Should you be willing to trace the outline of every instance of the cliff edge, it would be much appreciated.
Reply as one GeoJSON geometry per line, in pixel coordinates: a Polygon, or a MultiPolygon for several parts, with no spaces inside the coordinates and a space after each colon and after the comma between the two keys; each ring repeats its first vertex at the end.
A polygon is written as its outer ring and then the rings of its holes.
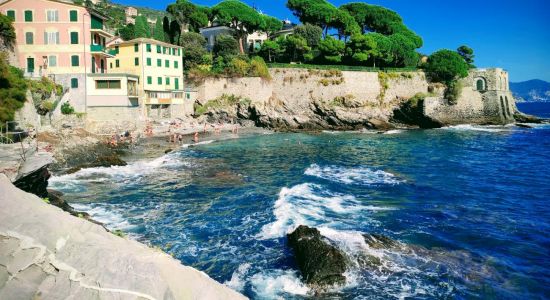
{"type": "Polygon", "coordinates": [[[175,259],[161,251],[157,251],[135,241],[125,239],[109,233],[102,227],[80,218],[71,216],[60,209],[44,202],[38,197],[20,190],[13,186],[4,174],[0,175],[0,299],[64,299],[68,298],[83,299],[245,299],[245,297],[210,278],[205,274],[190,267],[183,266],[175,259]]]}

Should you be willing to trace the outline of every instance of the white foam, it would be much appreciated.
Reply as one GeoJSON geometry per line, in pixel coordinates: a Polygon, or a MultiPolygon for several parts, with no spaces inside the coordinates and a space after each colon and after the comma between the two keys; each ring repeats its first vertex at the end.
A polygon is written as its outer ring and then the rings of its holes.
{"type": "Polygon", "coordinates": [[[194,147],[194,146],[210,144],[214,142],[214,140],[206,140],[208,141],[203,141],[195,143],[187,144],[183,144],[182,143],[181,148],[185,148],[194,147]]]}
{"type": "Polygon", "coordinates": [[[305,183],[288,188],[284,188],[280,191],[279,196],[274,205],[273,213],[275,217],[275,221],[263,226],[257,238],[262,239],[269,239],[282,237],[286,234],[292,232],[298,225],[316,226],[323,224],[338,222],[338,218],[348,218],[351,214],[355,214],[365,210],[388,210],[392,208],[366,206],[359,202],[354,196],[330,192],[318,184],[305,183]],[[329,212],[332,216],[328,216],[329,212]]]}
{"type": "Polygon", "coordinates": [[[85,212],[89,214],[93,220],[97,221],[103,224],[110,230],[128,230],[134,228],[135,226],[130,224],[122,215],[121,213],[111,208],[107,209],[103,207],[91,204],[71,203],[71,206],[77,211],[85,212]]]}
{"type": "Polygon", "coordinates": [[[229,287],[237,291],[243,291],[246,282],[245,278],[246,274],[250,268],[252,266],[248,263],[244,263],[244,264],[239,265],[238,269],[234,271],[230,280],[225,282],[224,284],[229,287]]]}
{"type": "Polygon", "coordinates": [[[383,134],[388,135],[399,134],[405,132],[405,130],[397,129],[393,129],[395,130],[389,130],[384,132],[383,134]]]}
{"type": "Polygon", "coordinates": [[[306,296],[310,290],[299,278],[296,271],[285,270],[266,270],[266,271],[253,275],[250,279],[253,291],[260,299],[284,299],[286,294],[306,296]]]}
{"type": "Polygon", "coordinates": [[[462,124],[460,125],[448,126],[440,128],[441,129],[445,130],[462,131],[470,131],[491,132],[508,132],[514,129],[510,126],[492,125],[478,125],[466,124],[462,124]]]}
{"type": "Polygon", "coordinates": [[[348,184],[372,185],[381,184],[395,185],[404,182],[398,178],[394,174],[379,170],[373,170],[369,168],[362,167],[352,168],[348,168],[336,166],[330,166],[322,167],[316,164],[313,164],[305,170],[305,175],[313,176],[327,180],[348,184]]]}

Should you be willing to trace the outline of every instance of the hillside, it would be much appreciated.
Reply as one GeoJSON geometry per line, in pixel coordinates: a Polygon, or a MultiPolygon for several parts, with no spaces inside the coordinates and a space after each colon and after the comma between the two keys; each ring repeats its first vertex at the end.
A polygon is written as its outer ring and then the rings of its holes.
{"type": "Polygon", "coordinates": [[[116,32],[121,28],[126,25],[125,8],[131,6],[137,9],[139,14],[144,16],[148,19],[156,21],[157,17],[163,18],[168,13],[165,11],[159,10],[143,7],[132,5],[128,5],[116,3],[112,2],[108,0],[103,0],[105,1],[100,1],[92,7],[110,18],[106,21],[106,25],[111,31],[116,32]]]}
{"type": "Polygon", "coordinates": [[[543,102],[550,101],[550,83],[542,80],[535,79],[527,81],[515,83],[511,82],[510,87],[518,103],[519,102],[543,102]]]}

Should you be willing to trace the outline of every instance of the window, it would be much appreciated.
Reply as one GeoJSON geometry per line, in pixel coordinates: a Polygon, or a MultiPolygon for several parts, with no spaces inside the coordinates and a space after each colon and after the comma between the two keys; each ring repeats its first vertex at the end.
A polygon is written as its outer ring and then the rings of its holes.
{"type": "Polygon", "coordinates": [[[77,22],[78,20],[78,12],[75,10],[70,10],[70,22],[77,22]]]}
{"type": "Polygon", "coordinates": [[[33,12],[30,10],[25,10],[24,13],[24,18],[25,22],[32,22],[33,20],[33,12]]]}
{"type": "Polygon", "coordinates": [[[71,44],[78,44],[79,39],[78,34],[78,32],[71,32],[70,34],[70,38],[71,44]]]}
{"type": "Polygon", "coordinates": [[[119,46],[115,46],[115,54],[119,54],[119,46]]]}
{"type": "Polygon", "coordinates": [[[78,79],[76,78],[71,78],[71,88],[78,88],[78,79]]]}
{"type": "Polygon", "coordinates": [[[147,62],[147,66],[151,66],[152,65],[152,61],[151,58],[147,58],[146,60],[147,62]]]}
{"type": "Polygon", "coordinates": [[[51,67],[56,67],[57,65],[57,57],[52,55],[51,54],[48,58],[48,66],[51,67]]]}
{"type": "Polygon", "coordinates": [[[146,50],[147,52],[151,52],[151,44],[146,44],[146,50]]]}
{"type": "Polygon", "coordinates": [[[157,53],[161,53],[161,46],[159,45],[157,45],[157,53]]]}
{"type": "Polygon", "coordinates": [[[79,56],[77,55],[72,55],[71,58],[71,66],[76,67],[80,66],[79,65],[79,56]]]}
{"type": "Polygon", "coordinates": [[[34,58],[30,57],[28,57],[27,60],[27,72],[32,73],[34,72],[34,58]]]}
{"type": "Polygon", "coordinates": [[[120,67],[120,63],[119,59],[116,59],[115,62],[116,68],[119,68],[120,67]]]}
{"type": "Polygon", "coordinates": [[[113,67],[113,65],[111,61],[109,65],[110,67],[111,70],[113,67]]]}
{"type": "Polygon", "coordinates": [[[47,22],[58,22],[59,20],[59,15],[57,10],[48,10],[46,11],[47,15],[47,22]]]}
{"type": "Polygon", "coordinates": [[[178,66],[178,61],[174,61],[174,68],[177,69],[178,69],[179,65],[178,66]]]}
{"type": "Polygon", "coordinates": [[[25,38],[26,44],[30,45],[34,44],[34,36],[33,32],[26,32],[25,34],[25,38]]]}
{"type": "Polygon", "coordinates": [[[157,67],[161,67],[162,65],[162,60],[161,59],[157,59],[157,67]]]}
{"type": "Polygon", "coordinates": [[[59,32],[44,32],[44,43],[48,45],[54,45],[59,44],[59,32]]]}
{"type": "Polygon", "coordinates": [[[166,85],[170,85],[170,78],[168,77],[167,76],[165,80],[166,84],[166,85]]]}
{"type": "Polygon", "coordinates": [[[157,83],[158,85],[162,85],[162,77],[158,77],[157,79],[157,83]]]}
{"type": "Polygon", "coordinates": [[[177,56],[180,56],[180,50],[178,47],[177,52],[177,56]]]}
{"type": "Polygon", "coordinates": [[[190,93],[186,93],[186,99],[190,99],[190,93]]]}
{"type": "Polygon", "coordinates": [[[175,89],[178,90],[179,88],[179,79],[177,78],[174,79],[175,89]]]}
{"type": "Polygon", "coordinates": [[[7,10],[6,15],[11,19],[13,20],[11,21],[15,21],[15,11],[13,10],[7,10]]]}
{"type": "Polygon", "coordinates": [[[151,85],[152,83],[152,77],[151,76],[147,76],[147,84],[151,85]]]}
{"type": "Polygon", "coordinates": [[[170,67],[169,60],[165,60],[165,67],[168,68],[170,67]]]}
{"type": "Polygon", "coordinates": [[[137,57],[135,57],[134,62],[135,66],[139,66],[139,58],[137,57]]]}
{"type": "Polygon", "coordinates": [[[121,81],[119,80],[97,80],[96,83],[96,88],[99,89],[120,89],[121,87],[121,81]]]}
{"type": "Polygon", "coordinates": [[[163,47],[163,54],[167,54],[166,53],[167,48],[165,47],[163,47]]]}
{"type": "Polygon", "coordinates": [[[138,52],[139,50],[139,45],[138,44],[134,44],[134,52],[138,52]]]}

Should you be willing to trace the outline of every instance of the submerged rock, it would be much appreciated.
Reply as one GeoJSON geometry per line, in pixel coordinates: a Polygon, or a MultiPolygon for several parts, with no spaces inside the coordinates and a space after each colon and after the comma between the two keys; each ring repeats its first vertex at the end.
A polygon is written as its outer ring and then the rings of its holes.
{"type": "Polygon", "coordinates": [[[368,246],[375,249],[391,249],[396,248],[400,246],[399,242],[396,241],[386,236],[378,234],[363,234],[364,239],[368,246]]]}
{"type": "Polygon", "coordinates": [[[117,154],[113,153],[114,154],[100,156],[95,159],[95,161],[88,163],[81,164],[72,168],[68,169],[66,173],[69,174],[77,172],[82,169],[88,168],[101,167],[121,166],[125,166],[128,164],[120,158],[117,154]]]}
{"type": "Polygon", "coordinates": [[[345,284],[346,278],[343,274],[347,268],[348,261],[343,252],[322,237],[318,229],[301,225],[293,232],[287,235],[288,242],[293,249],[295,260],[302,274],[304,282],[312,286],[322,288],[335,285],[345,284]]]}

